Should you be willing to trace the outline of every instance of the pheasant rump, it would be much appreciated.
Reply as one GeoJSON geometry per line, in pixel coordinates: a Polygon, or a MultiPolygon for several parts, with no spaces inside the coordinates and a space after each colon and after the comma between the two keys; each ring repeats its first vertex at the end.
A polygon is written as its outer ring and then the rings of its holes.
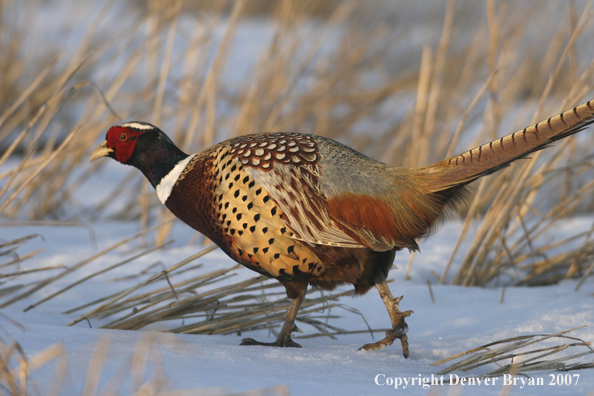
{"type": "Polygon", "coordinates": [[[399,310],[400,298],[393,297],[385,282],[396,252],[403,249],[418,250],[417,240],[429,234],[442,215],[460,201],[466,185],[558,140],[578,132],[594,121],[594,110],[588,102],[527,128],[429,166],[411,169],[395,167],[379,162],[335,141],[315,135],[291,133],[267,133],[242,136],[225,141],[199,153],[186,155],[158,128],[145,122],[129,122],[109,128],[104,142],[91,153],[90,161],[106,156],[139,169],[153,185],[161,202],[180,219],[209,238],[234,260],[252,270],[276,279],[284,285],[291,302],[285,322],[276,341],[271,344],[244,338],[242,345],[300,346],[291,340],[295,319],[309,284],[329,291],[340,284],[353,284],[357,294],[364,294],[375,285],[391,317],[392,327],[383,340],[361,347],[368,350],[382,348],[400,339],[404,356],[408,357],[407,325],[405,320],[412,312],[399,310]]]}

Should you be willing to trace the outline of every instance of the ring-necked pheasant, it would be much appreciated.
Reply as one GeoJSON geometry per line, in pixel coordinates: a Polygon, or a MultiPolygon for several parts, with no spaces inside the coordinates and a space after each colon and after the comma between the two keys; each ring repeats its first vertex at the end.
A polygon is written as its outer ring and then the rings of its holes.
{"type": "Polygon", "coordinates": [[[375,285],[387,308],[393,327],[380,342],[363,345],[363,349],[380,349],[400,338],[404,356],[408,358],[407,326],[405,320],[413,311],[401,312],[385,281],[397,251],[402,249],[417,250],[417,240],[427,235],[445,211],[459,201],[466,185],[480,177],[495,172],[515,160],[546,147],[552,142],[574,134],[594,122],[594,111],[589,102],[527,128],[427,167],[411,169],[395,167],[374,160],[333,140],[313,135],[290,133],[267,133],[242,136],[225,141],[197,154],[185,155],[158,127],[142,122],[129,122],[110,128],[104,142],[91,153],[90,162],[105,155],[139,169],[155,188],[160,201],[180,219],[209,238],[234,260],[257,272],[277,279],[284,285],[291,302],[285,322],[276,341],[271,344],[244,338],[243,345],[299,346],[290,338],[298,310],[309,284],[329,290],[341,284],[353,284],[357,294],[364,294],[375,285]]]}

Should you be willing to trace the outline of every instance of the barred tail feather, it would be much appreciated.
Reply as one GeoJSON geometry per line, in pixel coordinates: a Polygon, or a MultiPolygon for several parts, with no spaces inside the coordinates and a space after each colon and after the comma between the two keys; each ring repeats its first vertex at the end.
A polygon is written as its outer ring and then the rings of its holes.
{"type": "Polygon", "coordinates": [[[418,169],[420,175],[427,179],[427,188],[429,192],[438,192],[465,185],[477,179],[482,176],[490,174],[508,165],[515,160],[524,158],[531,153],[541,150],[547,147],[553,142],[575,134],[594,122],[594,108],[589,101],[586,103],[516,132],[429,166],[418,169]]]}

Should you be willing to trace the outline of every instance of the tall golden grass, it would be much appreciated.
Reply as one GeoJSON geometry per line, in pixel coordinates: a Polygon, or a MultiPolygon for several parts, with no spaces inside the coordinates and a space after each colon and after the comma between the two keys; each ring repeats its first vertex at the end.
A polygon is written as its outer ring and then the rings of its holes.
{"type": "MultiPolygon", "coordinates": [[[[42,2],[0,1],[0,226],[24,224],[80,225],[100,217],[139,222],[141,232],[44,280],[26,284],[11,284],[9,273],[0,292],[4,307],[38,292],[46,286],[135,238],[145,238],[153,228],[157,230],[154,242],[138,255],[165,245],[173,222],[137,171],[130,169],[101,202],[90,204],[75,198],[104,167],[105,163],[86,164],[90,151],[103,137],[108,127],[124,120],[146,120],[162,127],[184,151],[195,152],[231,136],[263,131],[293,131],[313,133],[337,139],[373,157],[398,166],[423,166],[546,118],[593,96],[592,6],[571,1],[528,2],[447,0],[428,4],[342,1],[321,2],[292,0],[169,2],[150,0],[121,6],[114,2],[65,16],[72,31],[69,38],[84,33],[70,49],[40,35],[42,2]],[[239,71],[232,55],[243,44],[250,25],[262,24],[269,35],[251,68],[239,71]],[[240,83],[230,83],[225,73],[231,70],[244,76],[240,83]]],[[[583,277],[580,286],[594,268],[594,244],[591,233],[571,233],[551,243],[550,234],[556,224],[577,213],[590,213],[593,206],[592,131],[587,131],[479,182],[460,218],[463,225],[458,240],[438,277],[440,282],[461,285],[492,285],[501,282],[533,285],[553,283],[567,277],[583,277]]],[[[223,333],[245,330],[235,316],[249,304],[257,305],[248,328],[262,328],[264,322],[278,323],[285,301],[259,301],[253,296],[236,296],[233,288],[200,304],[183,293],[190,287],[222,277],[226,270],[218,270],[203,276],[171,282],[167,270],[140,282],[138,286],[73,309],[99,305],[80,318],[113,316],[138,305],[141,309],[113,319],[108,328],[138,328],[160,320],[198,318],[179,332],[214,332],[207,321],[218,319],[223,333]],[[169,286],[139,295],[136,290],[157,280],[166,280],[169,286]],[[161,303],[175,301],[175,310],[163,311],[161,303]],[[212,310],[214,299],[220,307],[212,310]]],[[[26,359],[16,346],[10,346],[0,358],[10,374],[5,383],[14,395],[23,393],[18,364],[26,359]]],[[[0,246],[0,257],[11,257],[4,264],[25,260],[41,252],[12,257],[11,252],[34,236],[15,236],[0,246]]],[[[343,331],[309,318],[321,333],[332,336],[343,331]]],[[[251,290],[275,295],[274,287],[255,279],[251,290]]],[[[311,298],[312,313],[331,305],[332,295],[320,301],[311,298]]],[[[62,353],[57,349],[47,353],[56,358],[62,353]]],[[[238,294],[246,284],[235,284],[238,294]]]]}
{"type": "MultiPolygon", "coordinates": [[[[530,2],[432,2],[424,13],[419,6],[337,1],[322,11],[312,2],[285,0],[269,3],[221,0],[194,5],[177,1],[165,3],[153,0],[140,9],[128,5],[129,18],[113,19],[113,2],[87,15],[76,16],[75,32],[85,31],[75,48],[65,49],[34,36],[33,25],[42,5],[24,7],[18,2],[0,2],[0,52],[7,55],[0,62],[0,148],[0,215],[3,221],[39,221],[80,222],[110,214],[113,218],[139,221],[143,230],[158,223],[155,245],[163,245],[172,227],[171,215],[161,207],[141,176],[132,169],[99,204],[78,203],[75,196],[105,164],[87,165],[88,154],[112,124],[131,119],[147,120],[163,127],[185,151],[198,151],[226,137],[260,131],[295,131],[315,133],[338,139],[373,157],[400,166],[421,166],[542,119],[591,97],[594,66],[589,39],[592,34],[590,3],[578,6],[574,1],[530,2]],[[230,86],[224,73],[234,66],[231,55],[245,33],[246,23],[265,23],[271,34],[252,69],[235,71],[246,74],[241,83],[230,86]],[[27,51],[31,43],[45,46],[35,54],[27,51]],[[122,210],[114,208],[115,197],[126,202],[122,210]]],[[[545,284],[586,273],[593,268],[591,233],[570,235],[550,244],[548,233],[561,219],[592,209],[591,132],[584,133],[478,182],[464,214],[461,234],[440,277],[440,282],[464,285],[487,285],[511,278],[521,284],[545,284]]]]}

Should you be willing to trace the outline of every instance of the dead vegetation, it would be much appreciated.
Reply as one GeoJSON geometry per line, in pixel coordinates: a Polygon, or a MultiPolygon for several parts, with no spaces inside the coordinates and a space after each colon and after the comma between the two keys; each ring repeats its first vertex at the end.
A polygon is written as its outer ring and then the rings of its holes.
{"type": "Polygon", "coordinates": [[[505,374],[516,375],[526,375],[525,373],[535,371],[554,371],[565,372],[590,368],[594,368],[594,363],[582,363],[575,360],[594,353],[590,343],[574,337],[566,336],[567,333],[580,329],[581,327],[563,331],[553,334],[538,334],[522,336],[496,341],[458,354],[431,364],[433,366],[438,366],[460,358],[464,358],[437,373],[439,375],[448,374],[454,372],[467,372],[489,364],[491,368],[499,366],[493,370],[486,372],[481,378],[492,376],[500,376],[505,374]],[[553,339],[559,339],[565,343],[549,345],[553,339]]]}
{"type": "MultiPolygon", "coordinates": [[[[432,4],[440,19],[421,20],[421,27],[434,34],[425,46],[407,50],[409,22],[392,16],[384,3],[363,11],[357,2],[340,1],[320,15],[313,4],[285,0],[266,7],[245,1],[217,1],[190,11],[180,0],[164,8],[155,0],[137,16],[111,29],[101,28],[115,11],[110,3],[93,15],[88,26],[74,26],[86,33],[67,55],[51,45],[31,61],[18,43],[38,39],[20,27],[33,22],[35,11],[19,9],[17,3],[5,2],[0,6],[4,17],[2,51],[13,55],[14,62],[0,62],[4,88],[0,96],[0,217],[10,219],[77,221],[102,217],[139,220],[144,229],[171,216],[161,208],[145,182],[131,169],[104,198],[89,204],[76,198],[90,176],[100,172],[106,164],[86,165],[88,152],[112,124],[128,119],[143,119],[162,126],[186,151],[197,151],[224,138],[249,132],[283,130],[319,133],[343,141],[370,155],[400,166],[421,166],[547,117],[590,97],[594,67],[586,42],[591,31],[592,9],[552,2],[536,9],[515,3],[487,1],[486,6],[464,1],[432,4]],[[233,52],[242,44],[249,15],[270,15],[267,39],[261,40],[253,63],[242,70],[232,70],[233,52]],[[551,22],[551,29],[534,38],[532,32],[543,19],[551,22]],[[245,75],[237,81],[229,72],[245,75]],[[387,17],[378,17],[385,8],[387,17]],[[477,16],[483,23],[472,23],[477,16]]],[[[463,231],[439,280],[444,284],[485,285],[501,283],[550,284],[566,277],[581,277],[592,264],[590,235],[568,235],[566,240],[550,242],[546,233],[561,220],[592,208],[591,153],[587,149],[592,135],[586,132],[478,183],[465,211],[463,231]]],[[[155,243],[160,246],[167,238],[172,222],[161,224],[155,243]]]]}
{"type": "MultiPolygon", "coordinates": [[[[82,394],[72,388],[72,379],[68,369],[69,357],[68,352],[62,344],[54,344],[33,356],[28,356],[18,342],[0,339],[0,387],[2,394],[20,396],[32,394],[53,396],[72,392],[85,395],[113,395],[124,394],[165,396],[169,395],[256,396],[289,396],[289,391],[287,385],[279,385],[268,388],[236,393],[231,393],[221,388],[208,388],[176,389],[174,385],[168,384],[162,354],[162,344],[172,348],[179,347],[182,341],[166,334],[150,333],[140,338],[135,347],[133,354],[122,361],[117,371],[106,370],[106,356],[111,350],[111,341],[109,337],[103,337],[98,340],[90,357],[86,375],[83,379],[82,394]],[[32,377],[40,370],[49,373],[47,382],[39,383],[32,377]],[[149,355],[153,356],[149,364],[149,355]]],[[[3,316],[2,320],[10,319],[3,316]]]]}
{"type": "MultiPolygon", "coordinates": [[[[128,119],[146,120],[162,127],[182,149],[192,153],[231,136],[262,131],[295,131],[319,134],[340,140],[373,157],[400,166],[421,166],[517,130],[593,97],[594,58],[591,52],[592,7],[575,2],[444,1],[431,3],[426,13],[406,4],[396,13],[386,1],[372,6],[354,1],[333,1],[331,7],[316,8],[317,3],[288,0],[256,5],[248,0],[203,2],[196,9],[181,1],[163,2],[150,0],[145,9],[125,9],[131,17],[113,24],[114,13],[122,12],[112,1],[83,15],[69,33],[80,38],[68,50],[40,36],[40,31],[22,26],[33,26],[41,4],[24,7],[18,1],[0,1],[0,60],[0,200],[0,226],[22,222],[50,222],[67,225],[103,218],[140,222],[142,232],[68,267],[34,268],[49,274],[44,280],[26,283],[27,269],[2,273],[0,293],[3,308],[32,295],[125,244],[140,238],[145,249],[103,270],[102,274],[150,252],[166,246],[173,221],[139,173],[131,169],[93,203],[80,199],[89,179],[104,172],[105,162],[87,165],[88,154],[111,125],[128,119]],[[238,71],[234,54],[250,46],[250,29],[262,23],[253,63],[238,71]]],[[[488,286],[500,284],[545,285],[567,278],[586,278],[594,267],[592,233],[568,233],[565,239],[552,241],[548,233],[575,213],[591,213],[593,205],[592,135],[591,129],[475,184],[468,206],[463,210],[462,231],[440,278],[441,283],[488,286]]],[[[137,286],[69,310],[81,313],[80,321],[96,318],[108,328],[135,329],[159,322],[179,321],[170,331],[189,333],[225,334],[267,328],[273,332],[287,303],[277,284],[258,277],[218,289],[215,283],[232,275],[232,268],[196,273],[180,270],[197,256],[162,271],[147,269],[137,286]]],[[[301,319],[329,337],[346,332],[328,323],[340,306],[335,300],[342,294],[309,295],[301,319]]],[[[0,268],[10,268],[41,252],[18,255],[18,247],[34,236],[13,236],[0,243],[0,268]]],[[[23,358],[13,346],[3,360],[16,370],[23,358]]],[[[32,304],[31,308],[99,274],[94,274],[32,304]]]]}

